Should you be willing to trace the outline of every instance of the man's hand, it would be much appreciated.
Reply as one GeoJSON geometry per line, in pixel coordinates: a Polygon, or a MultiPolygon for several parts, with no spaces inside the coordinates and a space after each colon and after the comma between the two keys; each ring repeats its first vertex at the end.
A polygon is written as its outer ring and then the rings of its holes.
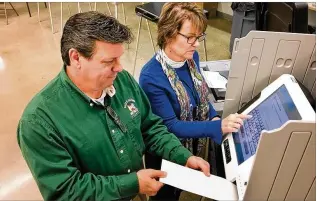
{"type": "Polygon", "coordinates": [[[156,180],[158,178],[162,178],[166,177],[166,172],[158,170],[150,169],[142,169],[137,172],[137,174],[139,185],[139,193],[148,195],[149,196],[155,196],[160,189],[163,185],[164,184],[156,180]]]}
{"type": "Polygon", "coordinates": [[[192,157],[189,157],[187,161],[186,166],[187,167],[194,169],[198,169],[202,170],[202,171],[205,175],[209,177],[210,175],[210,166],[208,162],[203,159],[199,157],[194,156],[190,156],[192,157]]]}
{"type": "Polygon", "coordinates": [[[238,113],[234,114],[230,114],[229,116],[222,120],[221,125],[222,129],[222,133],[225,134],[235,132],[237,132],[243,124],[243,120],[248,119],[252,117],[251,115],[237,114],[238,113]]]}

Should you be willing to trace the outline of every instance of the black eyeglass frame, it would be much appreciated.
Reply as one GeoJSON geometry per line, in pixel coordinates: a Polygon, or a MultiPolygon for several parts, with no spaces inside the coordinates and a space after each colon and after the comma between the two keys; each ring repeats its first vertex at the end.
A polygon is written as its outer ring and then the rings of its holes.
{"type": "Polygon", "coordinates": [[[187,43],[192,45],[198,40],[200,42],[204,41],[206,37],[206,33],[201,34],[201,35],[196,37],[194,36],[190,36],[190,37],[183,34],[179,32],[178,33],[178,34],[186,38],[187,39],[187,43]],[[196,39],[192,42],[189,42],[191,38],[193,41],[194,37],[196,39]]]}

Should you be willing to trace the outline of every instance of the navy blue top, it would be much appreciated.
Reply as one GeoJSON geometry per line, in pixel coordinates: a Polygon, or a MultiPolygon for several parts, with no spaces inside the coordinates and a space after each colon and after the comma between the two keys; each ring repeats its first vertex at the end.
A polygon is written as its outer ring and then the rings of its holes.
{"type": "MultiPolygon", "coordinates": [[[[139,82],[140,85],[147,95],[151,104],[153,113],[154,113],[162,118],[169,131],[173,133],[180,138],[196,138],[209,137],[219,144],[221,143],[222,139],[221,120],[209,121],[209,120],[203,121],[184,121],[180,120],[180,106],[176,94],[171,86],[169,81],[162,69],[161,64],[156,59],[156,54],[144,66],[141,72],[139,82]]],[[[183,67],[175,68],[177,74],[182,82],[190,98],[190,103],[194,108],[198,104],[200,100],[197,92],[194,86],[187,63],[186,61],[183,67]]],[[[212,105],[209,103],[210,110],[209,115],[210,120],[214,118],[217,114],[212,105]]],[[[199,57],[197,52],[195,52],[193,58],[197,65],[197,66],[200,73],[199,62],[199,57]]]]}

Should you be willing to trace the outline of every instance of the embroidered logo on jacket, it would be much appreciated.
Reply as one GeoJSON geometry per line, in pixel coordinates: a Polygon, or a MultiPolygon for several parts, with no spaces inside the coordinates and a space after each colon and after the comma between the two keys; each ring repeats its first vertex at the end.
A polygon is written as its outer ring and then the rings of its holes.
{"type": "Polygon", "coordinates": [[[139,111],[137,107],[135,105],[135,100],[133,99],[130,99],[126,100],[126,101],[124,105],[124,108],[128,108],[130,112],[130,114],[133,118],[137,115],[139,111]]]}

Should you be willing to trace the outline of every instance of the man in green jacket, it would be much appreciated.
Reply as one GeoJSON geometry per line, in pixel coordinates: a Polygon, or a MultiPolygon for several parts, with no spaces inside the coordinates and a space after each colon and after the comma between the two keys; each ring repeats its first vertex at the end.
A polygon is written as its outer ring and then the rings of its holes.
{"type": "Polygon", "coordinates": [[[185,148],[173,134],[169,133],[159,117],[153,114],[145,94],[130,74],[122,69],[120,58],[124,51],[124,42],[130,42],[132,38],[130,30],[115,19],[96,12],[87,12],[74,15],[66,22],[61,41],[61,52],[64,65],[60,73],[43,89],[33,98],[26,108],[19,123],[17,132],[18,142],[24,157],[45,200],[130,200],[139,193],[154,196],[163,184],[156,179],[167,176],[165,172],[149,169],[143,169],[142,157],[145,151],[162,157],[173,162],[195,169],[200,169],[209,177],[209,164],[202,159],[194,156],[185,148]]]}

